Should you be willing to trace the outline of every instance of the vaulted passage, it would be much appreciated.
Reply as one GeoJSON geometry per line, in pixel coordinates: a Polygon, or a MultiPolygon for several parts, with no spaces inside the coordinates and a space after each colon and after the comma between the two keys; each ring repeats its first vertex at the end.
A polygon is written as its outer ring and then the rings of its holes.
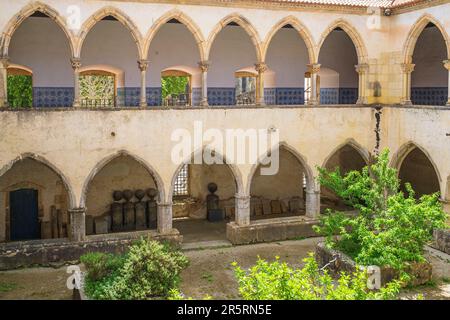
{"type": "Polygon", "coordinates": [[[435,193],[440,191],[438,176],[431,161],[423,151],[416,147],[411,151],[408,154],[404,159],[399,170],[399,177],[401,181],[401,190],[406,192],[405,183],[410,183],[415,192],[415,196],[418,198],[423,195],[435,193]]]}
{"type": "Polygon", "coordinates": [[[297,105],[305,103],[305,75],[307,71],[307,65],[309,62],[308,51],[305,43],[297,30],[291,25],[288,24],[279,29],[270,42],[266,58],[266,63],[272,72],[266,71],[264,84],[265,86],[265,91],[264,95],[266,104],[271,105],[297,105]]]}
{"type": "Polygon", "coordinates": [[[281,146],[279,156],[279,169],[277,173],[272,175],[264,175],[261,171],[261,166],[257,168],[251,182],[251,200],[250,213],[251,219],[266,219],[290,216],[305,215],[305,205],[307,178],[306,170],[294,154],[282,147],[281,146]]]}
{"type": "Polygon", "coordinates": [[[0,242],[5,241],[14,241],[40,239],[63,238],[68,237],[69,219],[68,213],[69,205],[69,199],[67,191],[60,176],[46,165],[29,157],[15,163],[5,174],[0,177],[0,242]]]}
{"type": "Polygon", "coordinates": [[[358,64],[358,58],[354,43],[344,30],[340,28],[336,28],[328,35],[321,47],[318,61],[320,65],[319,77],[320,87],[320,104],[356,104],[358,97],[358,75],[354,67],[358,64]]]}
{"type": "Polygon", "coordinates": [[[446,44],[440,30],[434,24],[430,23],[424,28],[416,43],[412,60],[414,65],[414,70],[411,75],[411,100],[414,105],[445,105],[447,101],[448,91],[448,72],[445,68],[443,62],[447,57],[447,53],[446,44]]]}
{"type": "Polygon", "coordinates": [[[235,202],[234,197],[236,193],[236,183],[233,174],[227,164],[184,164],[175,180],[173,198],[173,208],[174,228],[178,229],[183,236],[184,242],[206,241],[213,240],[226,240],[226,223],[230,221],[234,220],[235,210],[235,202]]]}
{"type": "MultiPolygon", "coordinates": [[[[348,144],[346,144],[334,153],[328,160],[325,165],[325,168],[330,171],[334,171],[338,168],[341,174],[344,175],[349,172],[355,170],[360,171],[363,167],[367,165],[366,162],[359,152],[352,146],[348,144]]],[[[347,210],[352,208],[347,207],[337,195],[332,191],[327,188],[322,186],[321,189],[321,204],[323,208],[337,209],[342,210],[347,210]]]]}
{"type": "Polygon", "coordinates": [[[137,46],[129,29],[125,26],[113,16],[107,16],[95,24],[89,31],[83,43],[81,54],[82,67],[80,69],[80,105],[86,107],[96,107],[135,106],[139,105],[140,89],[140,74],[137,62],[139,58],[137,46]]]}
{"type": "Polygon", "coordinates": [[[9,49],[10,66],[8,70],[8,84],[9,92],[8,97],[10,105],[17,107],[68,107],[72,105],[73,99],[73,73],[70,62],[71,54],[70,46],[67,37],[57,23],[43,13],[36,12],[22,23],[13,34],[9,49]],[[16,65],[22,66],[19,70],[29,70],[28,75],[32,75],[32,82],[27,84],[25,79],[12,79],[13,76],[25,75],[17,71],[16,65]],[[32,84],[32,92],[28,89],[32,84]],[[16,100],[21,99],[22,103],[16,100]]]}
{"type": "Polygon", "coordinates": [[[157,225],[157,208],[158,192],[156,184],[152,176],[146,168],[146,167],[132,157],[127,155],[121,155],[108,162],[92,179],[87,186],[86,203],[86,233],[87,235],[140,230],[149,229],[156,229],[157,225]]]}
{"type": "Polygon", "coordinates": [[[208,101],[210,105],[256,104],[256,76],[257,72],[254,66],[257,62],[257,58],[255,52],[255,47],[249,35],[244,28],[240,26],[235,22],[231,22],[222,29],[217,35],[212,45],[210,55],[211,65],[208,72],[208,101]]]}

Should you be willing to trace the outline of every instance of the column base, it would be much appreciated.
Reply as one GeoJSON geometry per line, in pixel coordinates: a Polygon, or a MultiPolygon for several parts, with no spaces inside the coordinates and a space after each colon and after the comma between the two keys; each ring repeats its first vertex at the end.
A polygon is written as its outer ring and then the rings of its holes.
{"type": "Polygon", "coordinates": [[[162,235],[166,235],[171,233],[173,229],[172,226],[172,203],[158,203],[157,212],[157,227],[158,233],[162,235]]]}
{"type": "Polygon", "coordinates": [[[316,100],[312,100],[308,101],[306,105],[311,106],[315,106],[319,105],[319,102],[316,100]]]}
{"type": "Polygon", "coordinates": [[[450,100],[448,100],[446,104],[447,107],[450,107],[450,100]]]}
{"type": "Polygon", "coordinates": [[[411,106],[413,105],[411,100],[403,100],[399,103],[402,105],[407,106],[411,106]]]}
{"type": "Polygon", "coordinates": [[[240,226],[248,226],[250,223],[250,201],[251,197],[250,196],[240,195],[236,194],[235,197],[236,205],[235,203],[236,208],[235,213],[235,223],[240,226]]]}
{"type": "Polygon", "coordinates": [[[140,108],[142,109],[146,109],[148,106],[146,101],[144,102],[141,101],[139,105],[140,108]]]}
{"type": "Polygon", "coordinates": [[[320,215],[320,192],[316,191],[306,191],[306,209],[305,207],[306,215],[307,217],[315,219],[319,217],[320,215]]]}
{"type": "Polygon", "coordinates": [[[363,97],[362,97],[358,98],[358,99],[356,103],[357,104],[363,105],[368,104],[367,98],[363,97]]]}
{"type": "Polygon", "coordinates": [[[209,104],[207,99],[205,100],[203,100],[200,102],[200,106],[203,107],[209,107],[209,104]]]}

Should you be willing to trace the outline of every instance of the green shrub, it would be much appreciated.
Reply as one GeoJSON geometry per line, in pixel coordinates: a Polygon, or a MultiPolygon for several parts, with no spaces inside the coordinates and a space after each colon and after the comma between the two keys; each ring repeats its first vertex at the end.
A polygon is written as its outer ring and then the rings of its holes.
{"type": "Polygon", "coordinates": [[[332,277],[325,271],[320,270],[312,252],[310,255],[302,261],[306,263],[303,268],[299,269],[289,267],[286,263],[280,262],[278,258],[272,263],[259,259],[256,264],[246,272],[234,263],[236,277],[238,281],[240,294],[246,300],[380,300],[395,299],[399,293],[400,287],[400,281],[394,281],[378,291],[372,291],[367,288],[367,275],[365,271],[359,270],[351,274],[342,272],[338,280],[334,282],[332,277]]]}
{"type": "Polygon", "coordinates": [[[123,264],[125,260],[124,255],[116,255],[97,252],[92,253],[88,253],[82,256],[80,260],[85,266],[88,271],[88,276],[91,280],[96,281],[101,279],[109,275],[116,270],[118,270],[123,264]]]}
{"type": "Polygon", "coordinates": [[[187,258],[180,252],[173,249],[168,245],[165,245],[155,241],[149,241],[141,239],[131,246],[126,254],[120,258],[103,257],[100,255],[95,256],[91,255],[87,257],[88,262],[91,266],[86,265],[88,273],[85,284],[86,292],[89,297],[95,299],[115,299],[126,300],[147,299],[161,297],[168,297],[170,290],[177,288],[180,280],[180,273],[188,264],[187,258]],[[92,271],[94,276],[90,275],[92,271]],[[104,277],[96,277],[100,275],[104,277]]]}
{"type": "Polygon", "coordinates": [[[315,229],[320,234],[326,236],[327,245],[342,251],[352,257],[358,264],[367,265],[389,266],[398,269],[403,269],[407,263],[424,261],[423,252],[423,246],[432,239],[433,229],[445,227],[446,214],[442,209],[437,194],[425,195],[419,199],[415,199],[414,192],[409,184],[405,184],[408,194],[399,191],[400,182],[397,176],[397,171],[389,166],[389,151],[385,149],[372,165],[364,167],[362,171],[352,171],[342,176],[338,169],[331,172],[319,167],[319,180],[322,185],[332,190],[347,204],[357,209],[359,213],[355,216],[351,216],[338,212],[329,210],[315,229]]]}

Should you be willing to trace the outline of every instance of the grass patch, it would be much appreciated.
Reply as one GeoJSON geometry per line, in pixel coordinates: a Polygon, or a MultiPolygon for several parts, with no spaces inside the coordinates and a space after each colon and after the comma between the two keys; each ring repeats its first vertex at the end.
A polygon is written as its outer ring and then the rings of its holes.
{"type": "Polygon", "coordinates": [[[12,283],[0,282],[0,293],[6,293],[14,290],[19,286],[15,283],[12,283]]]}

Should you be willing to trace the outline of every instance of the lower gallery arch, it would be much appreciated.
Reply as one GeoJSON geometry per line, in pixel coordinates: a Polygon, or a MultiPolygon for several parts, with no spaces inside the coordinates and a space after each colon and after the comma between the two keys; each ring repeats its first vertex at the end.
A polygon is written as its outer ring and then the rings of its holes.
{"type": "MultiPolygon", "coordinates": [[[[328,159],[323,167],[330,171],[339,168],[342,175],[354,170],[360,171],[363,167],[367,165],[367,159],[364,158],[359,151],[349,144],[345,144],[331,155],[328,159]]],[[[321,204],[324,209],[328,208],[332,209],[343,210],[349,210],[350,208],[344,204],[334,192],[323,186],[321,186],[321,204]]]]}
{"type": "Polygon", "coordinates": [[[69,228],[69,218],[68,211],[71,205],[70,193],[60,175],[54,170],[42,162],[29,157],[25,157],[13,164],[0,178],[0,242],[58,238],[67,238],[69,228]]]}
{"type": "Polygon", "coordinates": [[[279,150],[279,169],[277,173],[273,175],[261,175],[261,164],[256,170],[251,180],[250,191],[251,200],[250,201],[250,219],[254,220],[275,218],[291,216],[305,215],[306,209],[306,194],[307,188],[310,184],[310,176],[307,170],[297,157],[282,145],[279,150]]]}
{"type": "Polygon", "coordinates": [[[404,158],[398,169],[399,170],[398,174],[401,181],[401,185],[400,187],[402,191],[406,192],[405,183],[410,183],[415,192],[415,196],[418,198],[423,195],[435,193],[440,191],[439,177],[433,164],[425,153],[419,147],[413,147],[404,158]]]}
{"type": "Polygon", "coordinates": [[[121,154],[108,161],[91,179],[86,186],[85,198],[86,212],[86,235],[154,229],[157,229],[157,201],[159,200],[160,188],[150,172],[142,163],[131,156],[127,154],[121,154]]]}
{"type": "Polygon", "coordinates": [[[172,183],[173,225],[183,236],[184,243],[200,241],[226,240],[226,223],[234,220],[235,212],[235,195],[238,191],[237,179],[229,164],[195,164],[193,160],[180,166],[172,183]],[[217,192],[211,187],[210,184],[215,184],[217,188],[217,192]]]}

